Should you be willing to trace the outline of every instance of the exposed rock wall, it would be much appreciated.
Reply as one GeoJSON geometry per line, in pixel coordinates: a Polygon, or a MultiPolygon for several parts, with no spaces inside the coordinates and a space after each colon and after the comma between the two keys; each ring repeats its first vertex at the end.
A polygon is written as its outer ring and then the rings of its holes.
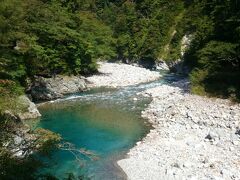
{"type": "Polygon", "coordinates": [[[86,90],[86,85],[85,80],[83,77],[77,76],[67,76],[57,75],[56,77],[48,78],[40,77],[36,77],[30,88],[30,93],[34,101],[42,101],[51,100],[63,97],[63,95],[67,94],[80,92],[86,90]]]}
{"type": "Polygon", "coordinates": [[[23,120],[30,119],[34,119],[40,117],[41,115],[38,110],[35,104],[32,102],[30,100],[26,95],[22,95],[18,97],[16,101],[16,107],[13,109],[6,110],[3,114],[3,115],[6,119],[10,119],[14,121],[15,122],[19,122],[23,120]]]}
{"type": "Polygon", "coordinates": [[[188,34],[184,35],[181,41],[181,58],[173,61],[168,64],[170,70],[175,73],[180,74],[188,74],[189,72],[189,68],[185,66],[184,67],[184,62],[183,57],[185,53],[189,47],[191,43],[192,37],[194,35],[188,34]]]}
{"type": "Polygon", "coordinates": [[[22,125],[17,125],[19,126],[15,131],[11,138],[3,145],[12,152],[12,155],[16,157],[23,158],[33,153],[34,148],[36,148],[33,145],[36,139],[37,138],[35,134],[31,133],[31,131],[29,127],[27,125],[21,124],[22,125]]]}
{"type": "Polygon", "coordinates": [[[41,115],[38,110],[35,104],[32,102],[30,100],[27,96],[23,95],[18,98],[19,104],[25,107],[23,111],[18,113],[17,112],[17,116],[20,120],[33,119],[40,117],[41,115]]]}
{"type": "Polygon", "coordinates": [[[29,127],[22,121],[24,120],[37,118],[41,116],[35,104],[32,102],[30,100],[26,95],[21,95],[23,96],[19,96],[16,100],[16,104],[15,108],[7,110],[3,113],[3,117],[4,117],[9,120],[11,120],[11,127],[10,125],[7,131],[9,137],[5,139],[3,146],[9,150],[12,154],[12,156],[22,158],[32,153],[32,149],[33,149],[32,145],[34,142],[36,138],[34,134],[29,131],[31,131],[29,127]]]}
{"type": "Polygon", "coordinates": [[[169,67],[164,60],[160,59],[159,58],[155,66],[156,70],[162,70],[169,71],[169,67]]]}

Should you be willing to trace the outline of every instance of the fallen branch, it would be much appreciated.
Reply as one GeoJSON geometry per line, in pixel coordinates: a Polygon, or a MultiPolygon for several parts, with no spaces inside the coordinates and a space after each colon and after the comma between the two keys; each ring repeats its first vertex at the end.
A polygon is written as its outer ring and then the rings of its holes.
{"type": "Polygon", "coordinates": [[[83,148],[77,149],[74,144],[67,142],[63,142],[59,145],[59,149],[66,151],[68,151],[73,154],[78,162],[82,163],[82,159],[81,156],[83,156],[93,161],[93,160],[97,160],[99,159],[98,155],[97,155],[91,151],[87,150],[83,148]]]}

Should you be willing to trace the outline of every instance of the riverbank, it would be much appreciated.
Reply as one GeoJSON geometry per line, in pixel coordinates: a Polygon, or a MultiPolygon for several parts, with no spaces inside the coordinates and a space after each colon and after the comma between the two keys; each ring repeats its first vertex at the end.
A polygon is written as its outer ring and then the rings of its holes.
{"type": "Polygon", "coordinates": [[[159,79],[161,76],[159,72],[149,70],[144,68],[138,67],[131,65],[120,63],[119,64],[115,63],[99,62],[98,74],[92,75],[87,77],[79,76],[74,76],[58,75],[54,77],[50,77],[46,78],[36,76],[34,80],[31,84],[29,88],[29,92],[32,99],[36,102],[42,102],[49,101],[62,98],[66,95],[86,91],[92,88],[103,87],[115,88],[129,86],[152,81],[159,79]]]}
{"type": "Polygon", "coordinates": [[[150,121],[154,127],[146,137],[128,152],[128,158],[117,162],[127,175],[129,179],[153,180],[162,179],[240,179],[240,152],[240,132],[239,128],[240,122],[240,104],[232,104],[229,100],[213,99],[192,95],[188,93],[188,82],[184,80],[168,85],[162,85],[158,87],[144,91],[141,95],[151,96],[153,100],[146,110],[142,112],[142,116],[150,121]]]}
{"type": "Polygon", "coordinates": [[[122,64],[101,62],[100,64],[99,62],[99,74],[94,75],[86,78],[87,82],[89,88],[102,87],[108,87],[113,88],[122,87],[139,84],[141,83],[150,82],[158,79],[161,77],[160,73],[155,71],[151,71],[147,69],[126,64],[122,64]]]}

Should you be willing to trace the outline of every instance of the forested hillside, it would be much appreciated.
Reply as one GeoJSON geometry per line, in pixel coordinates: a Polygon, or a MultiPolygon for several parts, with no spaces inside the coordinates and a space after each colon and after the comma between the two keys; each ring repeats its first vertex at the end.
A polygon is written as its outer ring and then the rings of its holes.
{"type": "Polygon", "coordinates": [[[226,97],[239,98],[239,52],[240,30],[239,9],[240,3],[235,0],[225,1],[193,0],[177,0],[173,1],[161,0],[138,0],[134,1],[126,0],[113,1],[109,0],[53,0],[49,1],[41,0],[29,0],[25,1],[15,0],[3,0],[0,5],[0,76],[2,80],[6,79],[15,81],[25,87],[27,77],[32,79],[34,75],[49,76],[57,74],[89,74],[97,71],[96,61],[100,59],[105,60],[120,60],[124,62],[138,62],[151,63],[163,59],[169,62],[179,59],[184,59],[186,63],[192,70],[190,74],[193,92],[201,94],[209,93],[226,97]],[[184,56],[181,58],[181,38],[187,34],[192,34],[191,44],[184,56]]]}
{"type": "MultiPolygon", "coordinates": [[[[197,0],[193,1],[186,1],[184,14],[182,22],[178,24],[176,36],[172,44],[179,44],[179,37],[181,37],[185,34],[193,34],[191,45],[185,54],[183,58],[185,61],[186,65],[192,68],[190,75],[190,79],[192,84],[192,92],[200,94],[209,94],[224,97],[230,97],[233,99],[240,99],[240,18],[240,2],[236,0],[223,1],[213,0],[215,1],[205,0],[197,0]]],[[[172,52],[180,52],[174,48],[173,48],[172,52]]]]}

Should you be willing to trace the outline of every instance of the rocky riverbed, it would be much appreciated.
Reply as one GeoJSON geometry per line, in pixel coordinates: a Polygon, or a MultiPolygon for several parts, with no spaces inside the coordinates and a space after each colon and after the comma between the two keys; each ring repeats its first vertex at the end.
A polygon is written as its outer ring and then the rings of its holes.
{"type": "Polygon", "coordinates": [[[120,63],[121,64],[114,63],[100,62],[99,65],[98,74],[90,76],[86,78],[82,76],[74,76],[58,75],[54,77],[47,77],[49,78],[44,77],[36,76],[34,80],[30,83],[28,92],[34,101],[47,101],[62,98],[67,94],[77,93],[88,90],[89,88],[100,87],[109,87],[114,88],[132,85],[156,80],[156,79],[160,78],[160,73],[153,71],[148,70],[144,68],[134,66],[120,63]]]}
{"type": "Polygon", "coordinates": [[[142,95],[147,96],[151,96],[153,100],[146,110],[142,112],[142,116],[147,119],[153,124],[154,128],[150,133],[129,152],[127,158],[117,162],[127,175],[129,179],[135,180],[139,179],[143,180],[176,179],[240,179],[240,104],[234,104],[227,100],[209,98],[192,95],[188,92],[188,80],[182,80],[169,85],[164,85],[144,91],[142,95]]]}
{"type": "MultiPolygon", "coordinates": [[[[137,180],[180,179],[240,179],[240,104],[234,104],[227,100],[209,98],[193,95],[188,92],[188,88],[189,84],[187,80],[180,81],[166,85],[162,85],[137,94],[151,97],[152,101],[148,108],[142,112],[142,116],[150,121],[153,125],[154,129],[128,153],[128,158],[117,162],[127,175],[129,179],[137,180]]],[[[124,64],[104,63],[100,63],[99,74],[85,78],[79,77],[76,81],[74,76],[70,81],[68,78],[64,84],[66,78],[59,77],[49,80],[42,80],[34,84],[34,87],[42,87],[44,88],[35,88],[48,97],[50,91],[59,94],[57,90],[64,90],[60,94],[66,94],[80,91],[84,88],[100,87],[104,86],[114,88],[127,86],[156,80],[162,76],[159,73],[142,68],[124,64]],[[74,85],[70,87],[67,81],[74,85]]],[[[39,112],[36,110],[34,105],[30,103],[27,114],[21,114],[22,119],[31,118],[28,116],[40,116],[39,112]]],[[[19,144],[20,140],[20,135],[15,135],[14,140],[15,144],[19,144]]],[[[6,115],[12,115],[9,111],[6,115]]],[[[22,156],[22,153],[16,156],[22,156]]]]}
{"type": "Polygon", "coordinates": [[[91,76],[86,78],[88,82],[88,86],[89,88],[96,87],[110,87],[112,88],[121,87],[133,85],[141,83],[148,82],[156,80],[161,77],[159,72],[153,71],[151,71],[147,69],[126,64],[106,63],[99,63],[99,74],[91,76]]]}
{"type": "Polygon", "coordinates": [[[24,95],[20,96],[17,101],[20,108],[17,108],[13,110],[7,110],[4,114],[6,118],[14,120],[19,127],[13,134],[12,141],[13,143],[8,142],[4,145],[7,147],[13,152],[14,152],[14,156],[23,157],[27,154],[24,150],[29,145],[31,145],[31,140],[34,139],[34,135],[31,134],[29,129],[24,126],[23,120],[34,119],[40,117],[41,115],[36,107],[45,103],[40,103],[36,106],[28,97],[29,96],[35,101],[47,101],[56,99],[64,97],[64,95],[74,93],[81,92],[87,90],[88,88],[95,87],[105,86],[106,87],[118,87],[132,85],[155,80],[159,78],[160,74],[157,72],[151,71],[144,68],[124,64],[108,63],[100,63],[99,71],[99,75],[94,75],[87,78],[80,76],[70,76],[58,75],[54,77],[35,77],[34,81],[30,83],[28,91],[28,96],[24,95]]]}

